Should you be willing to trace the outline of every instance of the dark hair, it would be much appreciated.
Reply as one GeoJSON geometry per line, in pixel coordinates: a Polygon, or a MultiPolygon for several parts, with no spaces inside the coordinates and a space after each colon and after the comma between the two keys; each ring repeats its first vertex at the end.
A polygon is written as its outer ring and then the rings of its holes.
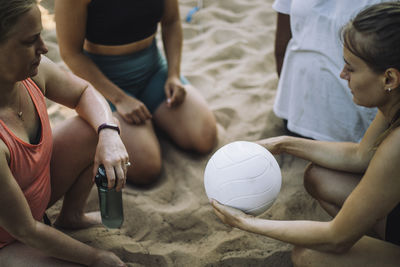
{"type": "MultiPolygon", "coordinates": [[[[354,19],[353,19],[342,28],[341,35],[341,39],[343,44],[351,53],[360,58],[376,73],[383,73],[389,68],[394,68],[400,71],[400,1],[389,2],[372,5],[359,12],[354,19]]],[[[400,109],[392,119],[388,129],[379,136],[375,142],[374,149],[376,149],[383,140],[396,128],[400,126],[400,109]]]]}
{"type": "Polygon", "coordinates": [[[33,6],[37,4],[37,0],[0,0],[0,43],[6,40],[12,28],[15,24],[21,15],[29,11],[33,6]]]}

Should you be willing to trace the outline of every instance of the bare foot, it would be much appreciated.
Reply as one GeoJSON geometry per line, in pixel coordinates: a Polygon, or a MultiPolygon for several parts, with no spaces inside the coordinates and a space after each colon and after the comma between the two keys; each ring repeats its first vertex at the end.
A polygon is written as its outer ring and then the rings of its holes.
{"type": "Polygon", "coordinates": [[[68,230],[75,230],[88,228],[92,226],[99,225],[101,224],[101,215],[99,211],[94,211],[96,212],[92,212],[86,213],[80,216],[75,216],[59,215],[57,219],[54,224],[55,227],[68,230]]]}

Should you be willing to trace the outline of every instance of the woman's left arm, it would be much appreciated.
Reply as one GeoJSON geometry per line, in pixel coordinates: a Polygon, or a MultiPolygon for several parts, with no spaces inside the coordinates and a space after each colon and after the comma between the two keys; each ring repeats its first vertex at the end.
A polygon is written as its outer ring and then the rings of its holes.
{"type": "Polygon", "coordinates": [[[299,246],[322,251],[335,252],[343,252],[347,250],[364,235],[373,228],[377,221],[385,217],[400,201],[400,182],[398,175],[400,172],[400,167],[398,163],[400,160],[400,129],[396,129],[380,146],[373,157],[365,174],[357,186],[345,201],[343,206],[335,218],[328,222],[308,221],[288,221],[266,220],[247,215],[237,210],[221,205],[214,201],[213,203],[214,210],[219,218],[226,223],[234,227],[251,232],[260,234],[289,243],[299,246]]]}
{"type": "Polygon", "coordinates": [[[331,240],[328,235],[330,232],[330,222],[305,221],[298,221],[268,220],[255,217],[246,214],[239,210],[221,204],[214,200],[213,199],[212,205],[217,216],[225,223],[233,227],[250,232],[267,236],[268,237],[299,246],[306,247],[323,251],[330,251],[334,250],[331,240]]]}
{"type": "Polygon", "coordinates": [[[186,92],[180,80],[180,69],[182,49],[182,30],[180,18],[178,0],[165,0],[164,13],[161,21],[163,46],[168,64],[168,77],[165,85],[165,89],[167,97],[167,102],[169,106],[177,106],[183,102],[186,94],[186,92]]]}
{"type": "MultiPolygon", "coordinates": [[[[118,125],[118,121],[114,118],[107,102],[89,83],[78,77],[70,72],[64,71],[49,59],[43,56],[39,69],[39,74],[33,78],[42,89],[46,97],[53,101],[61,104],[76,110],[79,116],[85,120],[96,132],[99,126],[104,123],[118,125]]],[[[98,139],[97,149],[94,161],[94,167],[93,174],[95,174],[100,164],[104,164],[109,180],[109,187],[113,186],[116,179],[124,181],[127,169],[125,165],[128,161],[128,154],[117,131],[108,128],[100,131],[98,139]]],[[[117,191],[121,188],[124,183],[117,183],[117,191]]]]}

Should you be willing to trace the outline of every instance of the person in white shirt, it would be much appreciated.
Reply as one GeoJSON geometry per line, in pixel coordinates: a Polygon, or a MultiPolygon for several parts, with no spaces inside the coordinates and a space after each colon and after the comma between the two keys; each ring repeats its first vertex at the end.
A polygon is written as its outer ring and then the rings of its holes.
{"type": "Polygon", "coordinates": [[[376,109],[373,109],[357,106],[352,102],[352,97],[345,81],[339,78],[340,69],[343,64],[342,46],[338,38],[341,27],[364,7],[386,1],[378,0],[362,0],[349,2],[344,0],[333,1],[315,0],[276,0],[272,6],[278,13],[275,52],[279,81],[277,93],[273,109],[275,114],[286,121],[288,130],[299,135],[317,140],[334,141],[359,141],[376,114],[376,109]]]}

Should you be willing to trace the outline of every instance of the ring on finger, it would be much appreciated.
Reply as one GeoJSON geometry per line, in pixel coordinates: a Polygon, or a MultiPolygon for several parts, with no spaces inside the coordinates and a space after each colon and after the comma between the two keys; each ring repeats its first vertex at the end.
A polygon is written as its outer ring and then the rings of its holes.
{"type": "Polygon", "coordinates": [[[126,167],[130,167],[131,165],[131,163],[129,161],[126,163],[125,164],[126,167]]]}

